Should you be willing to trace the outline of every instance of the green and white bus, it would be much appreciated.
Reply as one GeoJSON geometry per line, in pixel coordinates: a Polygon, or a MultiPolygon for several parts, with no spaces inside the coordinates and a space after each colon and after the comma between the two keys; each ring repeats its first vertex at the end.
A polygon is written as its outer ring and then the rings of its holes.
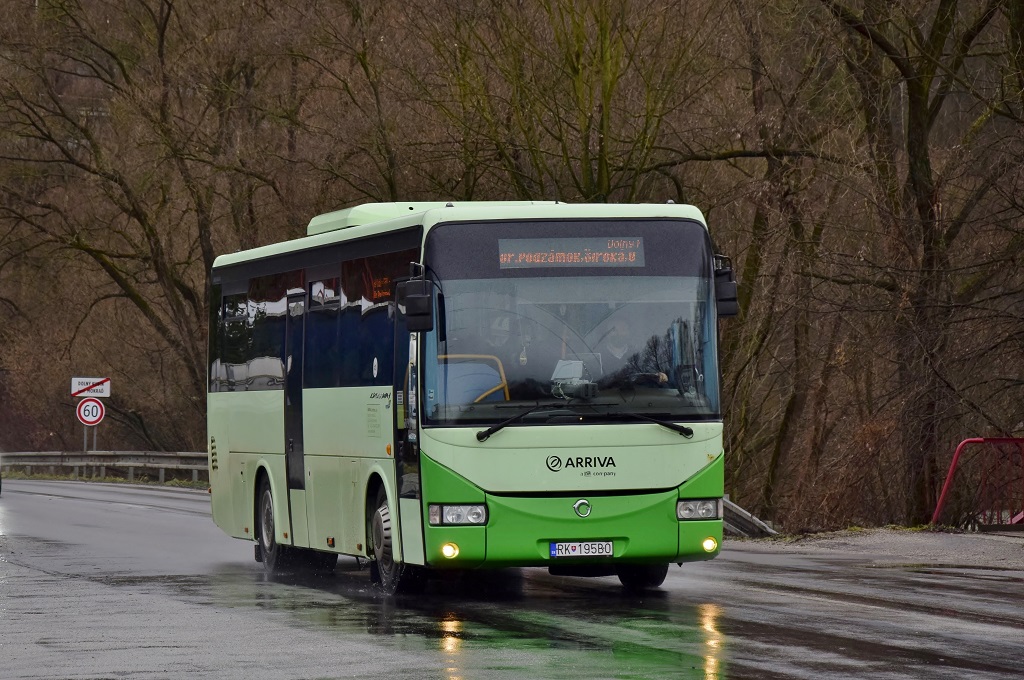
{"type": "Polygon", "coordinates": [[[430,570],[544,567],[559,575],[617,575],[627,589],[653,588],[663,583],[669,564],[716,557],[722,537],[723,448],[717,349],[717,318],[736,313],[736,285],[727,259],[715,255],[703,215],[693,206],[489,202],[368,204],[315,217],[303,238],[217,257],[212,271],[208,411],[209,462],[213,520],[229,535],[255,542],[256,559],[271,573],[300,566],[330,570],[340,554],[368,559],[374,583],[387,593],[419,587],[430,570]]]}

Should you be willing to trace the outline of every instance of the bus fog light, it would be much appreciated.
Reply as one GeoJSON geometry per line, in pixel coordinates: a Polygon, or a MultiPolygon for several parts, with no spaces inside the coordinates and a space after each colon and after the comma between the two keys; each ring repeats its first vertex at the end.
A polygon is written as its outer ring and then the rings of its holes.
{"type": "Polygon", "coordinates": [[[718,543],[716,539],[712,537],[706,537],[702,543],[702,546],[705,551],[709,553],[714,552],[718,547],[718,543]]]}
{"type": "Polygon", "coordinates": [[[459,553],[459,549],[457,544],[451,543],[445,543],[441,548],[442,555],[446,558],[451,559],[456,557],[459,553]]]}

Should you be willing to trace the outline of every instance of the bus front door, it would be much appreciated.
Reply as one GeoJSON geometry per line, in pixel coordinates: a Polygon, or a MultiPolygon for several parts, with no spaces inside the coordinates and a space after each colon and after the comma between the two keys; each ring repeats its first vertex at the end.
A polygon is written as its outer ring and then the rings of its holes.
{"type": "Polygon", "coordinates": [[[394,407],[394,434],[397,496],[396,503],[399,514],[402,560],[409,564],[425,564],[424,558],[420,479],[418,424],[418,345],[421,334],[409,332],[405,318],[400,309],[396,312],[395,333],[394,407]]]}

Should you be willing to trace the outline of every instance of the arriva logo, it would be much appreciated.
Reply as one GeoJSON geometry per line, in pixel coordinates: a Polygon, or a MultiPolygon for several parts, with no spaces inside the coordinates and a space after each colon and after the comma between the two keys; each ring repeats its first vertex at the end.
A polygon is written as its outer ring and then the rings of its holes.
{"type": "Polygon", "coordinates": [[[581,469],[606,468],[615,468],[616,464],[612,456],[604,457],[597,456],[591,457],[572,457],[566,458],[564,462],[559,456],[549,456],[546,460],[546,464],[549,470],[553,472],[557,472],[562,469],[574,468],[581,469]]]}

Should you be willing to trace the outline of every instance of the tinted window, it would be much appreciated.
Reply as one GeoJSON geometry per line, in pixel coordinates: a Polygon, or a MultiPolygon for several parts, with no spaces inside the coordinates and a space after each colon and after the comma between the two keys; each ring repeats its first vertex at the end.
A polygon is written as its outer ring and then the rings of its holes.
{"type": "Polygon", "coordinates": [[[216,384],[220,385],[216,391],[245,391],[245,383],[246,363],[251,344],[251,329],[248,322],[247,309],[247,294],[241,293],[224,297],[221,319],[223,327],[222,351],[219,362],[215,362],[216,384]],[[241,376],[241,381],[236,380],[236,376],[241,376]]]}
{"type": "Polygon", "coordinates": [[[305,379],[304,384],[306,388],[334,387],[341,384],[341,370],[342,344],[340,318],[341,314],[341,297],[340,278],[334,277],[309,283],[309,303],[306,326],[305,379]]]}
{"type": "Polygon", "coordinates": [[[289,292],[302,292],[302,272],[289,273],[255,278],[249,282],[248,292],[224,296],[220,317],[222,335],[219,356],[211,362],[211,391],[240,391],[270,389],[283,389],[284,367],[286,298],[289,292]]]}
{"type": "Polygon", "coordinates": [[[417,260],[418,250],[409,250],[347,261],[342,264],[338,359],[341,386],[373,385],[391,385],[393,381],[394,330],[393,292],[395,279],[407,276],[410,262],[417,260]]]}

